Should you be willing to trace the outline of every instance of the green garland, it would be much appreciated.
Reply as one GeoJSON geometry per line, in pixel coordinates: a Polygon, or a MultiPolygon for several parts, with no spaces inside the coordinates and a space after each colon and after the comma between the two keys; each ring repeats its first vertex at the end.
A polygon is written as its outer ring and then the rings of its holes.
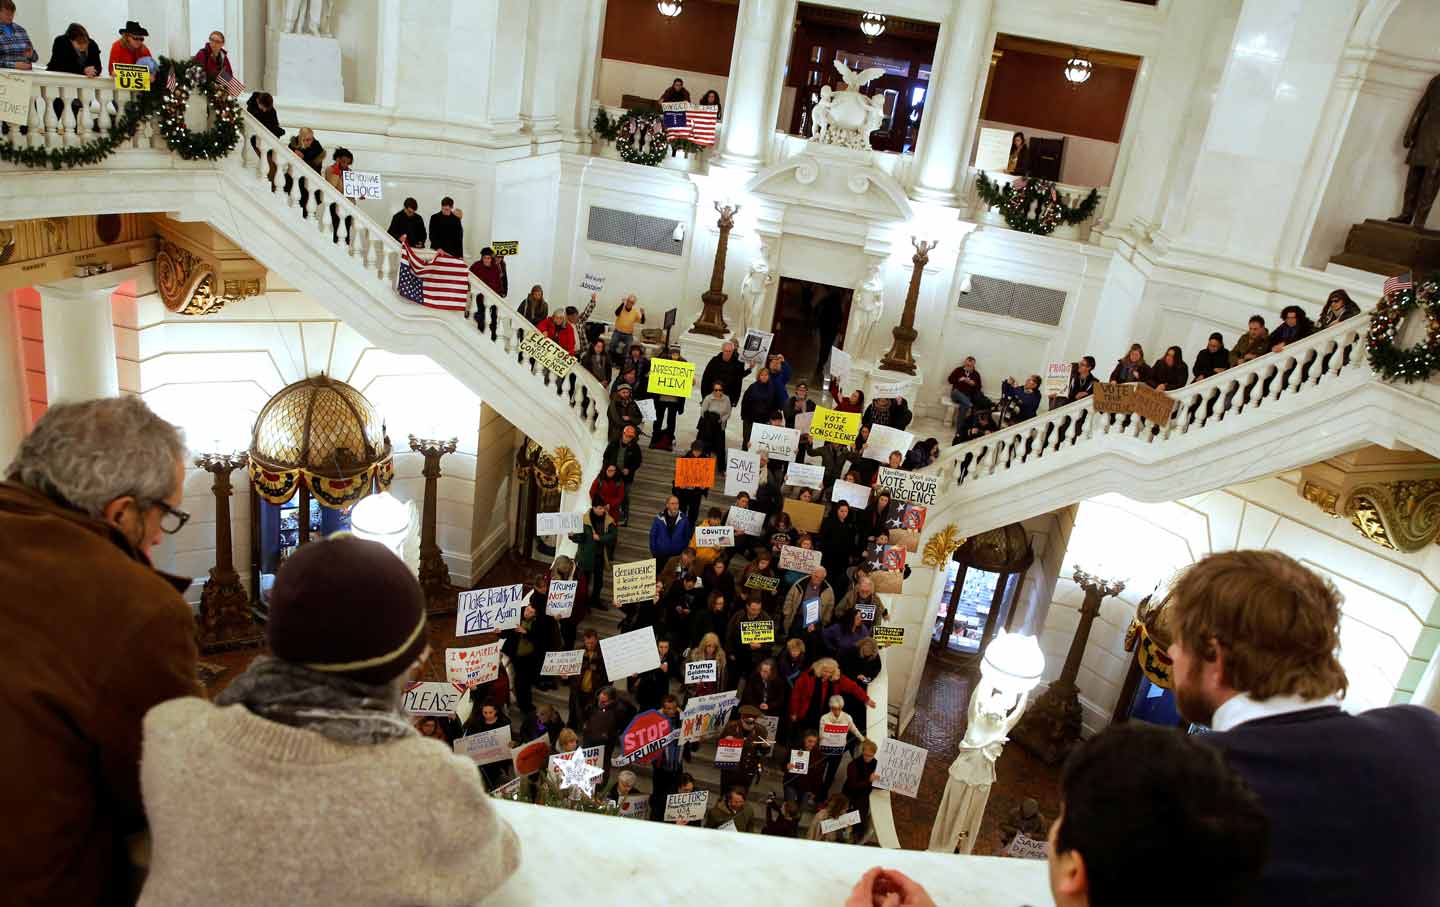
{"type": "Polygon", "coordinates": [[[1051,234],[1061,223],[1072,225],[1079,224],[1093,215],[1099,204],[1098,192],[1093,188],[1080,204],[1072,208],[1065,203],[1056,190],[1056,183],[1046,180],[1021,177],[1006,185],[999,186],[982,171],[976,177],[976,186],[979,197],[990,208],[999,207],[1007,225],[1012,229],[1043,236],[1051,234]],[[1032,216],[1029,212],[1033,204],[1036,213],[1032,216]]]}
{"type": "Polygon", "coordinates": [[[164,94],[160,108],[158,128],[170,149],[186,160],[202,159],[217,160],[226,156],[239,144],[241,108],[218,78],[209,76],[199,63],[179,63],[163,56],[155,78],[156,85],[165,85],[170,72],[174,71],[176,84],[164,94]],[[185,121],[185,113],[192,90],[198,86],[205,92],[207,106],[214,125],[200,133],[191,132],[185,121]]]}
{"type": "MultiPolygon", "coordinates": [[[[126,103],[119,116],[114,120],[105,136],[79,145],[55,148],[22,146],[10,141],[0,142],[0,160],[31,168],[49,167],[56,170],[99,163],[115,152],[120,146],[133,138],[142,122],[154,115],[160,104],[160,97],[153,88],[150,92],[136,93],[126,103]]],[[[18,127],[12,126],[12,133],[18,133],[18,127]]],[[[80,115],[88,116],[88,108],[80,115]]]]}
{"type": "Polygon", "coordinates": [[[1367,338],[1367,351],[1371,367],[1387,381],[1402,380],[1409,383],[1430,378],[1440,367],[1440,283],[1432,276],[1415,285],[1404,285],[1383,296],[1372,313],[1367,338]],[[1426,320],[1425,340],[1409,349],[1400,349],[1396,343],[1400,326],[1407,313],[1420,309],[1426,320]]]}
{"type": "Polygon", "coordinates": [[[592,127],[595,133],[603,140],[613,142],[617,136],[616,120],[611,119],[606,108],[602,106],[597,113],[592,127]]]}
{"type": "Polygon", "coordinates": [[[664,133],[663,118],[657,114],[631,110],[624,114],[616,124],[615,146],[621,160],[650,167],[660,164],[668,153],[669,145],[664,133]]]}
{"type": "Polygon", "coordinates": [[[618,804],[614,801],[603,798],[597,794],[590,797],[571,797],[569,791],[562,791],[547,771],[541,771],[532,776],[523,777],[520,784],[513,789],[497,795],[492,792],[491,796],[516,802],[533,802],[539,805],[612,816],[620,816],[618,804]]]}

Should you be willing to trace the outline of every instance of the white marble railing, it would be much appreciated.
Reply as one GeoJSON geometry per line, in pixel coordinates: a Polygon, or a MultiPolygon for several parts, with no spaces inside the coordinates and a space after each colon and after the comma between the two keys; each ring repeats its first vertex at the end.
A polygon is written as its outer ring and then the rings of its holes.
{"type": "MultiPolygon", "coordinates": [[[[1077,207],[1093,189],[1099,197],[1095,215],[1079,224],[1071,225],[1062,223],[1050,235],[1057,238],[1076,240],[1083,242],[1088,241],[1092,231],[1097,225],[1099,214],[1103,211],[1110,187],[1097,187],[1079,186],[1057,183],[1056,190],[1060,198],[1067,206],[1077,207]]],[[[978,194],[976,178],[981,171],[969,166],[962,196],[970,206],[972,219],[981,224],[1008,228],[1003,217],[997,209],[987,207],[978,194]]],[[[986,176],[998,186],[1008,185],[1020,177],[1002,172],[986,171],[986,176]]]]}
{"type": "MultiPolygon", "coordinates": [[[[27,74],[30,87],[27,121],[22,135],[14,124],[6,126],[11,132],[4,137],[20,147],[58,149],[85,144],[105,136],[121,114],[126,104],[136,97],[136,92],[117,89],[112,80],[38,71],[27,74]]],[[[153,122],[141,123],[135,135],[122,147],[134,149],[164,146],[153,122]]]]}
{"type": "MultiPolygon", "coordinates": [[[[702,173],[707,170],[710,158],[715,152],[715,147],[711,146],[692,154],[673,152],[667,156],[658,166],[664,169],[669,169],[685,172],[702,173]]],[[[617,121],[628,112],[625,108],[606,105],[597,100],[592,104],[590,121],[585,126],[593,131],[593,124],[596,116],[603,107],[612,122],[617,121]]],[[[598,135],[594,135],[595,144],[594,149],[596,155],[608,159],[621,160],[613,142],[601,139],[598,135]]]]}
{"type": "MultiPolygon", "coordinates": [[[[913,185],[913,173],[915,165],[915,154],[874,151],[872,155],[873,163],[877,168],[891,177],[908,191],[913,185]]],[[[772,166],[803,152],[809,141],[806,137],[793,135],[777,130],[771,136],[766,159],[767,164],[772,166]]]]}
{"type": "MultiPolygon", "coordinates": [[[[867,687],[867,692],[875,704],[866,709],[866,736],[877,744],[890,736],[889,713],[890,648],[880,650],[882,669],[879,674],[867,687]]],[[[880,847],[897,850],[901,847],[896,830],[891,804],[891,794],[888,790],[874,789],[870,796],[870,809],[871,823],[880,847]]]]}

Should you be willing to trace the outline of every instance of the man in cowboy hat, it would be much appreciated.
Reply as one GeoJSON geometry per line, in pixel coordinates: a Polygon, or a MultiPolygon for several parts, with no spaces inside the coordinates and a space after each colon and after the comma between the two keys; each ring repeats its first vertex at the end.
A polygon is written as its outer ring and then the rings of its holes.
{"type": "Polygon", "coordinates": [[[146,45],[144,40],[150,33],[135,20],[128,20],[125,26],[119,30],[119,37],[111,46],[108,70],[113,76],[115,65],[145,65],[153,75],[158,65],[157,60],[146,45]]]}

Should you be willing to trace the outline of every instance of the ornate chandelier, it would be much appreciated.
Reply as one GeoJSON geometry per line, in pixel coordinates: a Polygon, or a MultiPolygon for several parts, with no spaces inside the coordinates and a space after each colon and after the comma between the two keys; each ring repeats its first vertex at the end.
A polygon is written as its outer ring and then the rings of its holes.
{"type": "Polygon", "coordinates": [[[1066,63],[1064,71],[1064,77],[1073,87],[1077,87],[1081,84],[1089,80],[1093,73],[1093,65],[1085,52],[1077,49],[1072,56],[1066,63]]]}
{"type": "Polygon", "coordinates": [[[860,18],[860,31],[869,38],[875,38],[884,33],[886,26],[886,17],[882,14],[871,12],[864,12],[860,18]]]}
{"type": "Polygon", "coordinates": [[[683,0],[659,0],[656,4],[658,10],[661,15],[670,18],[678,17],[683,11],[683,0]]]}

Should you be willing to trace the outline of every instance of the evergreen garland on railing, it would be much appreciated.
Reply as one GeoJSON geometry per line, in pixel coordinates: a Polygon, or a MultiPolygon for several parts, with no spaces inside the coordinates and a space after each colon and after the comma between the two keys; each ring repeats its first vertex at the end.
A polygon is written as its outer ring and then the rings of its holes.
{"type": "Polygon", "coordinates": [[[1076,225],[1091,217],[1099,205],[1098,191],[1092,188],[1079,205],[1072,208],[1064,202],[1052,181],[1019,177],[1011,183],[1001,186],[989,179],[985,172],[980,171],[976,179],[977,194],[988,207],[998,207],[1008,227],[1018,231],[1041,235],[1049,235],[1061,224],[1076,225]],[[1029,213],[1033,204],[1036,212],[1033,216],[1029,213]]]}
{"type": "MultiPolygon", "coordinates": [[[[160,104],[160,96],[153,91],[135,93],[103,137],[78,145],[54,148],[40,146],[28,147],[9,141],[0,142],[0,160],[31,168],[49,167],[56,170],[99,163],[110,156],[123,144],[133,138],[142,122],[155,114],[160,104]]],[[[81,116],[89,116],[88,106],[82,103],[81,116]]],[[[18,134],[20,127],[11,124],[11,134],[18,134]]],[[[70,104],[70,99],[62,99],[62,103],[70,104]]],[[[46,99],[47,105],[53,101],[46,99]]]]}

